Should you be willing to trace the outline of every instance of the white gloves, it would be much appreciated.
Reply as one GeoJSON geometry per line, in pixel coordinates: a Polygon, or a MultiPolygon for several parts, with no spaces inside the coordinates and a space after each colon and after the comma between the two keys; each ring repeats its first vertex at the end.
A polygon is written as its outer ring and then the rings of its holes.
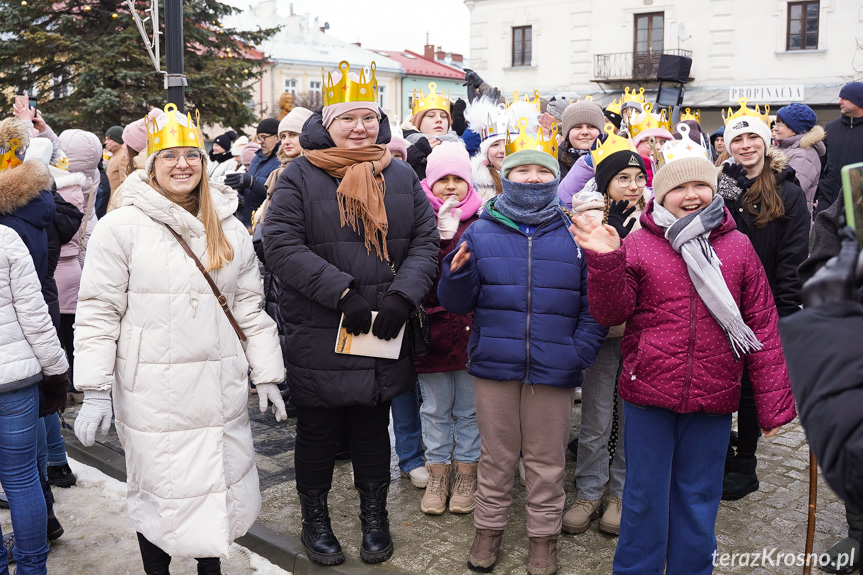
{"type": "Polygon", "coordinates": [[[454,206],[458,204],[460,200],[454,196],[450,196],[444,203],[440,209],[438,215],[438,223],[437,227],[439,231],[441,240],[449,240],[454,237],[458,230],[462,213],[462,209],[457,209],[453,210],[454,206]]]}
{"type": "Polygon", "coordinates": [[[260,412],[263,413],[267,412],[268,401],[273,404],[273,411],[278,423],[287,419],[286,408],[277,384],[270,383],[268,384],[257,384],[256,388],[259,398],[259,404],[260,412]]]}
{"type": "Polygon", "coordinates": [[[92,446],[95,442],[96,430],[101,426],[101,435],[106,436],[110,427],[113,413],[110,391],[85,391],[83,404],[74,422],[74,432],[81,443],[87,447],[92,446]]]}

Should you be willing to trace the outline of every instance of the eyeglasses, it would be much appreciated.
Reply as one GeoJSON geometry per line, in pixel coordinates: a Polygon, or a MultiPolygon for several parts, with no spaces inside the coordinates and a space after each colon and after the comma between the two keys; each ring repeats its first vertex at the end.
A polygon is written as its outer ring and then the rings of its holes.
{"type": "Polygon", "coordinates": [[[187,165],[192,166],[199,165],[202,160],[202,155],[200,151],[196,150],[190,150],[182,153],[171,151],[160,153],[158,156],[167,167],[172,167],[178,164],[180,157],[184,157],[187,165]]]}
{"type": "MultiPolygon", "coordinates": [[[[633,180],[630,176],[625,175],[621,175],[614,179],[621,188],[628,188],[633,180]]],[[[639,174],[641,175],[636,176],[634,180],[637,187],[642,188],[646,185],[647,179],[644,174],[639,174]]]]}
{"type": "MultiPolygon", "coordinates": [[[[356,128],[360,120],[359,117],[347,115],[337,117],[340,127],[345,131],[350,131],[356,128]]],[[[361,119],[363,126],[367,129],[377,126],[381,120],[376,114],[370,114],[365,116],[361,119]]]]}
{"type": "Polygon", "coordinates": [[[261,143],[265,142],[267,139],[275,136],[275,134],[258,134],[255,139],[256,142],[261,143]]]}

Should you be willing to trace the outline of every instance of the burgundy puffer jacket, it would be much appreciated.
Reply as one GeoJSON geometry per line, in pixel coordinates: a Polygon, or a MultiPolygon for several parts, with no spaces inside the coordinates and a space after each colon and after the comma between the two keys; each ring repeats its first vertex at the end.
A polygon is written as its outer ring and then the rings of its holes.
{"type": "Polygon", "coordinates": [[[764,269],[748,238],[738,231],[727,208],[721,225],[708,237],[721,262],[723,276],[746,324],[750,326],[764,347],[736,361],[724,331],[712,316],[696,291],[681,255],[674,251],[653,219],[653,200],[641,216],[642,229],[628,235],[620,249],[609,253],[587,252],[589,305],[593,317],[601,324],[611,326],[626,322],[626,330],[622,342],[623,365],[619,383],[620,397],[633,404],[663,407],[679,413],[703,412],[718,414],[732,413],[738,409],[741,377],[745,366],[752,381],[760,428],[770,429],[792,421],[796,413],[778,330],[778,315],[764,269]]]}
{"type": "Polygon", "coordinates": [[[441,277],[440,264],[449,253],[457,248],[462,235],[471,224],[478,219],[478,214],[460,222],[456,235],[451,240],[441,240],[438,258],[438,272],[431,290],[423,303],[429,318],[431,333],[430,351],[427,355],[414,357],[414,364],[417,373],[438,373],[465,370],[467,361],[467,350],[473,316],[472,312],[465,315],[454,314],[443,308],[438,300],[437,287],[441,277]]]}

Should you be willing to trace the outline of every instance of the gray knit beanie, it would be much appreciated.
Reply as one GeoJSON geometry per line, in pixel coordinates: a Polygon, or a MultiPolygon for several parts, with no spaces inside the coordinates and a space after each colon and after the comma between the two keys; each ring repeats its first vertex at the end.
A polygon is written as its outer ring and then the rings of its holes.
{"type": "Polygon", "coordinates": [[[562,120],[563,127],[562,134],[565,139],[567,138],[571,129],[575,126],[581,124],[588,124],[593,126],[602,131],[605,124],[605,118],[602,107],[593,101],[583,100],[569,105],[564,109],[562,120]]]}

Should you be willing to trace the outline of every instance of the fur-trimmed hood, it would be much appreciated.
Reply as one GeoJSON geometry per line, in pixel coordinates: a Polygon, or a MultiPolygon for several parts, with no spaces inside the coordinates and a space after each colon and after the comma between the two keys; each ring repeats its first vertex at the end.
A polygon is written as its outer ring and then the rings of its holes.
{"type": "Polygon", "coordinates": [[[24,161],[21,165],[0,172],[0,214],[10,214],[31,202],[35,198],[43,191],[51,191],[54,186],[54,181],[47,166],[39,160],[24,161]]]}
{"type": "Polygon", "coordinates": [[[767,157],[770,158],[770,163],[772,171],[776,174],[782,173],[789,166],[789,160],[785,153],[781,151],[778,147],[774,146],[768,150],[767,157]]]}
{"type": "Polygon", "coordinates": [[[23,158],[23,152],[29,144],[31,130],[27,124],[17,118],[12,117],[0,121],[0,148],[9,149],[9,144],[12,139],[18,139],[20,143],[19,150],[23,158]]]}
{"type": "MultiPolygon", "coordinates": [[[[800,147],[806,149],[811,148],[822,142],[826,137],[826,132],[821,126],[816,125],[803,135],[800,141],[800,147]]],[[[819,155],[823,155],[823,152],[819,152],[819,155]]]]}
{"type": "Polygon", "coordinates": [[[74,186],[84,187],[87,181],[86,177],[83,173],[77,172],[72,173],[49,165],[49,171],[55,182],[58,189],[74,186]]]}

